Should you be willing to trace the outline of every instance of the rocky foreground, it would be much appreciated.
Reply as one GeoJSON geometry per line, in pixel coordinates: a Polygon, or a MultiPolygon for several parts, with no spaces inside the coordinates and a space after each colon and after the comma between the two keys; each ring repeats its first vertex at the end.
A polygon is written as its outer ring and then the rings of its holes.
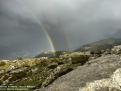
{"type": "Polygon", "coordinates": [[[45,88],[36,90],[37,91],[121,91],[121,55],[120,57],[121,50],[120,52],[121,46],[117,46],[112,49],[112,53],[114,54],[110,54],[104,55],[95,59],[90,60],[85,64],[81,66],[80,66],[76,69],[67,74],[60,77],[52,83],[52,84],[45,88]]]}
{"type": "Polygon", "coordinates": [[[89,62],[82,66],[80,66],[76,69],[69,73],[59,78],[50,85],[48,87],[41,89],[37,90],[40,91],[121,91],[119,88],[120,88],[121,80],[120,80],[121,74],[119,70],[117,73],[116,69],[117,71],[120,67],[121,69],[121,57],[118,55],[106,55],[108,56],[104,56],[93,60],[90,60],[89,62]],[[110,80],[108,82],[108,79],[112,79],[115,78],[114,80],[114,81],[110,80]],[[117,89],[115,90],[109,90],[110,88],[113,89],[117,89]],[[115,82],[115,81],[115,79],[117,79],[116,81],[120,81],[119,82],[115,82]],[[113,87],[113,82],[115,84],[113,87]],[[113,78],[110,76],[113,75],[113,78]],[[109,84],[111,84],[112,82],[112,85],[109,84]],[[114,76],[113,74],[114,72],[114,76]]]}
{"type": "Polygon", "coordinates": [[[62,57],[46,58],[48,57],[34,58],[27,58],[25,59],[19,58],[16,60],[1,60],[0,63],[0,85],[3,86],[33,86],[33,88],[29,89],[28,90],[28,91],[32,90],[32,91],[39,88],[43,88],[46,87],[59,77],[75,69],[79,66],[84,64],[88,61],[89,57],[89,55],[84,55],[74,52],[76,53],[67,53],[60,56],[62,57]]]}
{"type": "Polygon", "coordinates": [[[30,91],[34,91],[32,90],[39,91],[121,91],[121,46],[116,46],[118,47],[115,47],[111,50],[107,52],[106,51],[101,54],[97,53],[99,54],[92,53],[94,54],[89,54],[89,52],[83,52],[85,53],[79,52],[65,52],[58,56],[53,58],[44,57],[36,58],[28,58],[24,59],[20,58],[16,60],[1,60],[0,63],[0,85],[3,86],[7,86],[5,85],[12,86],[34,86],[30,89],[27,90],[30,91]]]}

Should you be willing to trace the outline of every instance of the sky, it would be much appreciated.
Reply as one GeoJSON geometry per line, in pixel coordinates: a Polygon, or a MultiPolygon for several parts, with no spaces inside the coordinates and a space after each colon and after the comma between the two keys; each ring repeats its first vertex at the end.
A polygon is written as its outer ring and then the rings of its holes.
{"type": "Polygon", "coordinates": [[[72,50],[77,48],[84,44],[96,41],[107,37],[111,35],[116,32],[116,31],[121,29],[121,0],[0,0],[0,58],[12,58],[20,56],[34,56],[40,53],[45,51],[64,50],[72,50]]]}

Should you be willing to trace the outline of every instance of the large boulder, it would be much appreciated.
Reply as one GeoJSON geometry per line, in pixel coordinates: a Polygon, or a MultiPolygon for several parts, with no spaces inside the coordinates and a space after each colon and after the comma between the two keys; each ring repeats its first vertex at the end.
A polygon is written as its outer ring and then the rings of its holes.
{"type": "Polygon", "coordinates": [[[94,81],[95,82],[86,83],[86,86],[82,88],[79,89],[79,91],[121,91],[121,68],[120,68],[116,70],[110,78],[103,79],[94,81]]]}
{"type": "MultiPolygon", "coordinates": [[[[91,60],[87,63],[85,65],[81,66],[67,74],[59,78],[50,85],[48,87],[41,89],[35,90],[38,91],[77,91],[82,90],[82,88],[88,87],[88,83],[92,82],[92,83],[99,80],[99,83],[101,79],[103,81],[107,83],[108,83],[112,81],[113,82],[112,85],[115,84],[115,80],[118,80],[120,76],[121,75],[117,75],[115,76],[119,71],[116,71],[117,69],[121,67],[121,57],[117,55],[106,55],[108,56],[104,56],[93,60],[91,60]],[[114,72],[114,75],[113,74],[114,72]],[[116,79],[113,79],[114,78],[116,79]]],[[[114,88],[112,87],[112,90],[110,90],[110,91],[115,91],[120,91],[118,87],[120,87],[116,84],[114,87],[114,88]],[[116,87],[117,85],[117,89],[116,87]]],[[[107,90],[105,90],[109,88],[107,87],[103,87],[105,88],[102,88],[98,90],[96,91],[109,91],[109,90],[107,90]]],[[[95,91],[97,90],[84,90],[87,91],[95,91]]]]}
{"type": "Polygon", "coordinates": [[[114,46],[114,48],[112,48],[112,53],[115,54],[121,54],[121,45],[117,46],[114,46]]]}

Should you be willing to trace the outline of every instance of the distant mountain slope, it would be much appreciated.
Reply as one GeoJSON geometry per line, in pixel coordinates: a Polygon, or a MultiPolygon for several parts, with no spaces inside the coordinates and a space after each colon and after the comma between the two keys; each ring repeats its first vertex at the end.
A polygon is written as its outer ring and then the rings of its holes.
{"type": "Polygon", "coordinates": [[[118,30],[118,31],[111,35],[109,36],[111,37],[121,39],[121,29],[118,30]]]}
{"type": "Polygon", "coordinates": [[[103,50],[110,49],[114,46],[119,45],[121,44],[121,39],[119,38],[108,38],[106,39],[105,39],[95,42],[85,45],[84,45],[76,50],[77,51],[92,51],[103,50]]]}
{"type": "Polygon", "coordinates": [[[55,57],[54,53],[52,52],[44,52],[42,53],[41,53],[36,56],[35,57],[35,58],[46,57],[55,57]]]}
{"type": "Polygon", "coordinates": [[[45,52],[41,53],[34,57],[36,58],[45,57],[52,58],[59,57],[59,56],[64,54],[64,51],[57,51],[53,52],[49,51],[51,52],[45,52]]]}

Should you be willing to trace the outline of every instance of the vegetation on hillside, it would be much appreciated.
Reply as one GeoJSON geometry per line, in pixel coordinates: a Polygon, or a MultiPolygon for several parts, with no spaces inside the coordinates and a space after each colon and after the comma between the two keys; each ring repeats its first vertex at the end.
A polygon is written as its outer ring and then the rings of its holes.
{"type": "Polygon", "coordinates": [[[89,57],[88,55],[83,55],[79,53],[67,53],[57,52],[57,56],[53,58],[39,57],[41,58],[25,58],[27,59],[22,58],[15,60],[1,60],[0,63],[0,82],[1,86],[4,85],[9,85],[24,86],[28,85],[29,86],[34,86],[33,89],[39,88],[41,87],[45,87],[49,85],[51,83],[56,79],[61,76],[69,72],[74,69],[78,66],[82,65],[88,61],[89,57]]]}
{"type": "Polygon", "coordinates": [[[95,42],[85,45],[80,48],[79,48],[75,51],[91,51],[96,52],[104,50],[105,52],[106,49],[110,49],[113,48],[113,47],[121,44],[121,39],[111,38],[107,38],[109,39],[105,39],[95,42]]]}

